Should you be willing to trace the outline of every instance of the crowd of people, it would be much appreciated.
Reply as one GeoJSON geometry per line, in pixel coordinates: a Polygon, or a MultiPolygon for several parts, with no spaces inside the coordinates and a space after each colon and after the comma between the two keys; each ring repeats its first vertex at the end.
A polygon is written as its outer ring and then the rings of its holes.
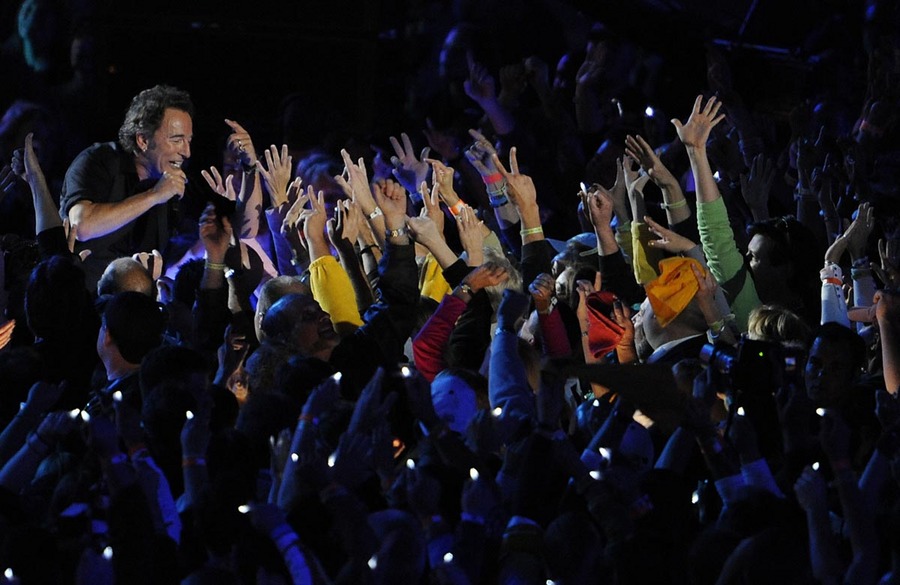
{"type": "Polygon", "coordinates": [[[402,133],[371,151],[359,135],[330,150],[287,144],[262,147],[239,121],[228,120],[222,162],[189,179],[195,108],[188,89],[156,84],[133,97],[114,141],[78,145],[62,176],[54,176],[45,156],[78,138],[48,135],[39,122],[43,106],[16,101],[0,124],[0,135],[16,149],[1,171],[5,322],[0,327],[0,579],[9,583],[295,583],[558,583],[898,583],[900,574],[900,203],[898,196],[900,42],[889,3],[873,3],[856,15],[859,46],[809,59],[831,75],[783,110],[742,98],[729,53],[709,45],[700,96],[663,113],[664,57],[582,17],[555,72],[534,54],[497,64],[485,28],[463,21],[452,27],[440,52],[439,83],[410,90],[410,109],[441,113],[421,118],[423,135],[402,133]]]}

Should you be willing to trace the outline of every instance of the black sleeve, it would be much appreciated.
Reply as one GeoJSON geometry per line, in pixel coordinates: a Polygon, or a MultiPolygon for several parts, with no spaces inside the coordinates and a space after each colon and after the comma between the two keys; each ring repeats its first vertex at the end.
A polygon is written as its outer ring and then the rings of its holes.
{"type": "Polygon", "coordinates": [[[552,267],[552,261],[556,254],[555,250],[549,242],[545,239],[523,245],[522,252],[521,268],[524,288],[532,283],[539,274],[544,273],[551,273],[552,267]]]}
{"type": "Polygon", "coordinates": [[[491,342],[491,319],[493,311],[488,295],[484,290],[480,290],[472,298],[453,330],[447,345],[445,363],[450,367],[461,367],[475,371],[479,370],[484,359],[485,353],[491,342]]]}
{"type": "Polygon", "coordinates": [[[461,284],[464,279],[472,270],[462,259],[459,259],[443,271],[443,275],[448,284],[453,288],[455,288],[461,284]]]}
{"type": "Polygon", "coordinates": [[[195,348],[204,352],[209,351],[216,352],[223,341],[225,330],[230,322],[232,314],[228,308],[228,289],[223,287],[218,289],[204,289],[198,291],[192,313],[193,319],[193,344],[195,348]]]}
{"type": "Polygon", "coordinates": [[[69,256],[71,253],[68,248],[68,244],[63,226],[57,226],[40,232],[36,236],[39,252],[43,261],[55,255],[69,256]]]}
{"type": "Polygon", "coordinates": [[[621,249],[613,254],[600,257],[600,268],[602,275],[603,288],[614,293],[621,299],[630,305],[642,303],[645,297],[644,289],[636,282],[632,268],[626,263],[621,249]]]}
{"type": "Polygon", "coordinates": [[[346,397],[354,399],[369,380],[379,366],[392,367],[404,360],[403,348],[415,325],[416,309],[419,299],[417,270],[414,245],[396,246],[388,244],[379,267],[378,300],[368,308],[363,318],[364,324],[352,334],[344,338],[333,351],[328,363],[343,374],[342,389],[346,397]]]}
{"type": "Polygon", "coordinates": [[[115,151],[103,145],[90,148],[79,154],[69,167],[66,173],[60,197],[60,215],[63,219],[67,218],[70,208],[80,201],[106,202],[113,189],[113,185],[118,167],[118,162],[115,151]]]}

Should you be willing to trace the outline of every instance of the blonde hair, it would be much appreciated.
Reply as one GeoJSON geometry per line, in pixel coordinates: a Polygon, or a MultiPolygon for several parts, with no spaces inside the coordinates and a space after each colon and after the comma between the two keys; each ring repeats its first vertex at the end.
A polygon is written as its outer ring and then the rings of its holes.
{"type": "Polygon", "coordinates": [[[762,305],[752,310],[748,319],[748,335],[751,339],[785,344],[797,343],[808,346],[811,335],[811,330],[797,314],[785,308],[774,305],[762,305]]]}
{"type": "Polygon", "coordinates": [[[503,267],[507,272],[509,276],[508,280],[502,284],[489,287],[485,289],[491,302],[492,307],[496,310],[502,298],[503,290],[510,289],[523,293],[521,273],[517,269],[506,257],[503,253],[492,247],[485,246],[483,250],[484,258],[484,263],[491,263],[503,267]]]}

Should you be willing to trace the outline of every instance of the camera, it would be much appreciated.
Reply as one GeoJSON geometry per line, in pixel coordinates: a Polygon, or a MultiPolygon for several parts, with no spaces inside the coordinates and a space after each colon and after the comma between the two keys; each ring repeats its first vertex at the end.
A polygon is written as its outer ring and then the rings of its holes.
{"type": "Polygon", "coordinates": [[[755,394],[772,393],[784,383],[799,383],[803,360],[800,349],[786,348],[777,343],[749,339],[743,336],[736,347],[725,344],[705,344],[701,350],[700,356],[701,361],[721,374],[732,391],[755,394]]]}

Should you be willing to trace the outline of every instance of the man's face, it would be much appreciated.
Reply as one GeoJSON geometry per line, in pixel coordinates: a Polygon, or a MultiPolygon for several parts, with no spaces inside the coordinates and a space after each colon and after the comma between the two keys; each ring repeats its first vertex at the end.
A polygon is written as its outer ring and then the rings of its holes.
{"type": "Polygon", "coordinates": [[[141,148],[142,152],[138,156],[140,166],[144,167],[148,173],[148,178],[160,178],[165,171],[181,170],[183,163],[191,156],[190,145],[193,134],[191,117],[185,111],[168,108],[159,127],[150,138],[139,136],[138,146],[142,146],[141,141],[146,140],[146,149],[141,148]]]}
{"type": "Polygon", "coordinates": [[[292,338],[292,344],[301,354],[309,356],[315,355],[324,350],[332,349],[339,342],[339,336],[335,331],[328,313],[322,310],[318,303],[310,297],[305,296],[298,300],[299,304],[295,311],[291,311],[291,316],[295,321],[292,338]]]}
{"type": "Polygon", "coordinates": [[[854,376],[852,360],[846,344],[816,338],[812,346],[805,370],[805,383],[808,396],[818,407],[828,408],[837,406],[841,401],[843,395],[850,391],[854,376]]]}
{"type": "Polygon", "coordinates": [[[775,257],[776,253],[776,244],[772,239],[761,234],[755,234],[748,245],[748,252],[750,259],[749,265],[761,301],[766,302],[772,301],[772,292],[786,287],[791,274],[790,263],[786,261],[779,263],[775,257]]]}

